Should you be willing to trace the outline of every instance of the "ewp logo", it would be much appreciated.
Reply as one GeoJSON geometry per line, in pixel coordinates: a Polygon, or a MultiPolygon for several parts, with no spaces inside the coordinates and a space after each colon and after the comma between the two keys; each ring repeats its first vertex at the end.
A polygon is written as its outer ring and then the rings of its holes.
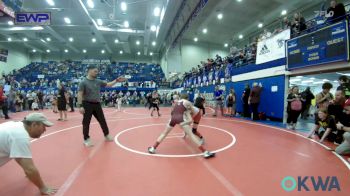
{"type": "Polygon", "coordinates": [[[315,191],[333,191],[334,188],[337,191],[341,191],[339,183],[337,177],[333,176],[327,176],[325,179],[320,176],[316,177],[312,176],[306,176],[304,177],[298,176],[297,180],[291,176],[287,176],[281,181],[281,185],[284,190],[288,192],[290,192],[296,189],[296,187],[299,192],[302,191],[310,191],[310,186],[315,191]],[[310,183],[311,180],[311,185],[310,183]]]}
{"type": "Polygon", "coordinates": [[[19,12],[15,14],[15,24],[18,25],[50,25],[51,21],[51,13],[49,12],[36,13],[32,12],[19,12]]]}

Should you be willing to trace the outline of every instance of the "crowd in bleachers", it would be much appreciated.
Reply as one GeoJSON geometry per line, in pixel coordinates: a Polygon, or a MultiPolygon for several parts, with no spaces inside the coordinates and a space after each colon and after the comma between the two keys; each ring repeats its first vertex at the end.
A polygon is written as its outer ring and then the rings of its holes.
{"type": "MultiPolygon", "coordinates": [[[[211,72],[215,70],[224,70],[228,67],[235,68],[251,64],[255,64],[257,49],[257,44],[258,42],[271,37],[278,33],[282,32],[283,30],[290,29],[291,33],[291,38],[293,38],[320,28],[324,25],[327,25],[338,22],[342,20],[346,17],[346,12],[344,4],[339,3],[335,0],[331,0],[329,6],[327,10],[325,8],[326,6],[324,1],[321,10],[316,12],[316,17],[308,21],[307,22],[300,12],[294,13],[293,18],[289,18],[288,16],[281,19],[281,26],[274,29],[271,33],[268,29],[264,29],[262,33],[258,37],[254,38],[251,43],[246,45],[242,48],[238,48],[235,46],[231,46],[229,56],[223,57],[216,55],[215,60],[210,58],[205,61],[201,61],[200,64],[193,68],[189,71],[183,74],[183,78],[178,79],[183,82],[191,77],[203,74],[203,72],[207,73],[211,72]]],[[[177,84],[181,84],[182,82],[176,81],[177,84]]]]}
{"type": "MultiPolygon", "coordinates": [[[[18,70],[14,70],[7,75],[3,73],[0,77],[0,86],[2,91],[6,90],[6,95],[1,105],[5,118],[9,118],[7,111],[18,112],[25,110],[35,110],[47,108],[52,108],[54,112],[57,112],[57,102],[58,84],[62,82],[67,92],[67,98],[72,106],[77,102],[77,93],[78,85],[85,76],[87,65],[80,62],[63,62],[59,63],[54,61],[47,63],[32,63],[18,70]]],[[[154,65],[127,63],[102,64],[98,66],[101,73],[101,80],[112,80],[120,76],[128,77],[129,79],[123,83],[118,87],[125,87],[142,88],[151,90],[157,88],[159,83],[164,82],[165,78],[163,71],[159,65],[154,65]]],[[[117,95],[122,99],[124,104],[139,104],[143,102],[145,98],[145,92],[121,90],[109,89],[110,90],[100,94],[106,106],[115,106],[117,95]]],[[[71,107],[71,112],[75,108],[71,107]]]]}

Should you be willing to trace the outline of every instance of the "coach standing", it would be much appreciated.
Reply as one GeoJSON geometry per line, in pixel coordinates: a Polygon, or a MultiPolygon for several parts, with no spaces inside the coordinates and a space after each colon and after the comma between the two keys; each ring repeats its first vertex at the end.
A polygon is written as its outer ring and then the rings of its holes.
{"type": "Polygon", "coordinates": [[[101,80],[97,79],[97,76],[99,71],[96,65],[89,65],[87,69],[87,77],[79,84],[78,97],[78,105],[80,113],[83,114],[83,126],[84,146],[89,147],[94,146],[90,139],[89,132],[89,128],[91,120],[92,114],[97,119],[103,131],[105,137],[105,141],[113,141],[113,138],[109,135],[109,131],[104,115],[101,105],[100,94],[100,87],[110,87],[114,86],[117,82],[121,82],[125,79],[119,78],[114,80],[114,81],[107,83],[101,80]]]}

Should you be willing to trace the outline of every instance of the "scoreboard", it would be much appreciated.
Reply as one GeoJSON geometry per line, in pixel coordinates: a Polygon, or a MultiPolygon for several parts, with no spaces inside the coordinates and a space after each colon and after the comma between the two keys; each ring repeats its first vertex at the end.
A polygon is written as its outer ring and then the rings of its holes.
{"type": "Polygon", "coordinates": [[[348,23],[346,19],[344,21],[325,27],[316,31],[287,41],[286,47],[287,57],[287,69],[290,70],[310,66],[339,61],[345,61],[349,60],[348,31],[348,23]]]}

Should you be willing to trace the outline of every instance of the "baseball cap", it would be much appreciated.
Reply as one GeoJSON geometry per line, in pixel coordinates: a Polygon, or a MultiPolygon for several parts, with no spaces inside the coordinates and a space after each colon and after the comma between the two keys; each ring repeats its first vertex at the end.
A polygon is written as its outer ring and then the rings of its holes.
{"type": "Polygon", "coordinates": [[[26,121],[33,122],[40,122],[44,124],[45,126],[49,127],[53,126],[53,123],[49,121],[48,120],[42,113],[32,113],[28,115],[25,118],[26,121]]]}

